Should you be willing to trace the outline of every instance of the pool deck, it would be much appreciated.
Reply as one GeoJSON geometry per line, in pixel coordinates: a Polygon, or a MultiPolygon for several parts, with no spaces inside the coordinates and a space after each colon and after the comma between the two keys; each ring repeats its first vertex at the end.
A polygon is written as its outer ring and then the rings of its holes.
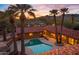
{"type": "MultiPolygon", "coordinates": [[[[39,38],[40,41],[46,44],[51,45],[53,44],[49,41],[43,38],[39,38]]],[[[29,55],[33,55],[33,53],[31,49],[26,47],[25,48],[26,54],[29,55]]],[[[21,51],[21,42],[19,41],[17,41],[18,51],[21,51]]],[[[29,42],[31,40],[25,40],[25,42],[29,42]]]]}
{"type": "MultiPolygon", "coordinates": [[[[54,43],[55,39],[51,38],[46,38],[49,40],[47,40],[44,38],[38,38],[39,40],[45,44],[50,45],[54,46],[53,47],[54,50],[56,47],[56,45],[54,43]],[[51,40],[52,40],[52,41],[51,42],[51,40]]],[[[28,55],[33,55],[32,49],[30,48],[25,47],[25,53],[28,55]]],[[[19,51],[21,51],[21,41],[17,41],[18,52],[19,51]]],[[[13,51],[14,47],[13,48],[13,44],[9,44],[10,46],[10,50],[13,51]]],[[[27,40],[26,38],[25,43],[26,43],[30,41],[30,39],[27,40]]],[[[4,43],[3,45],[1,45],[3,48],[4,43]]],[[[3,49],[2,48],[2,50],[3,50],[3,49]]],[[[2,54],[2,53],[1,52],[1,54],[2,54]]],[[[6,53],[6,55],[7,55],[7,54],[6,53]]]]}

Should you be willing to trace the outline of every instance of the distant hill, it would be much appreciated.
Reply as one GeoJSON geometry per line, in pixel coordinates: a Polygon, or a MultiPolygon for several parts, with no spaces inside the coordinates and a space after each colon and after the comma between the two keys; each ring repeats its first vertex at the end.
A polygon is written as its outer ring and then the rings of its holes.
{"type": "MultiPolygon", "coordinates": [[[[53,20],[53,16],[45,15],[47,16],[38,17],[41,18],[48,20],[52,20],[51,19],[53,20]]],[[[66,14],[65,17],[66,22],[68,19],[68,21],[71,20],[71,14],[66,14]]],[[[79,21],[79,14],[74,14],[74,17],[75,21],[79,21]]],[[[62,18],[61,14],[60,16],[57,16],[57,20],[61,20],[62,18]]]]}

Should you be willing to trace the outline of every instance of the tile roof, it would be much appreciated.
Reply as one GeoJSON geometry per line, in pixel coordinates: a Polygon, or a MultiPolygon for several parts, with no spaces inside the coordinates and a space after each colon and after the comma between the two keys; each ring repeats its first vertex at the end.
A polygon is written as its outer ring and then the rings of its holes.
{"type": "MultiPolygon", "coordinates": [[[[55,26],[47,25],[48,26],[43,26],[33,27],[29,27],[25,28],[24,32],[26,33],[33,32],[41,32],[45,30],[47,30],[47,31],[55,33],[55,26]]],[[[63,27],[63,35],[65,35],[71,37],[75,39],[79,39],[79,31],[78,30],[74,30],[63,27]]],[[[20,28],[16,28],[16,34],[20,33],[20,28]]],[[[60,28],[62,27],[58,26],[57,25],[57,30],[59,34],[60,32],[60,28]]]]}

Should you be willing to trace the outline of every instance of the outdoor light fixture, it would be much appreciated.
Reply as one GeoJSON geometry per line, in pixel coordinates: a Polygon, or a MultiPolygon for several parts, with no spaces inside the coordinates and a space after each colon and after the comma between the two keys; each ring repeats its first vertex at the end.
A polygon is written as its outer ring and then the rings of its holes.
{"type": "Polygon", "coordinates": [[[33,36],[33,33],[29,33],[29,36],[33,36]]]}

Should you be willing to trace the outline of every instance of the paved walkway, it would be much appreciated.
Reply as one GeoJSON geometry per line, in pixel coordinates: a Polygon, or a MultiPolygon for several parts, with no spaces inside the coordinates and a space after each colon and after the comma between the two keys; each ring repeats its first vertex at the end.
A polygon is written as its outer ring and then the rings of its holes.
{"type": "Polygon", "coordinates": [[[48,39],[48,41],[52,43],[53,46],[57,46],[54,44],[56,43],[56,39],[52,38],[48,37],[50,36],[44,35],[42,35],[46,38],[44,39],[48,39]]]}

